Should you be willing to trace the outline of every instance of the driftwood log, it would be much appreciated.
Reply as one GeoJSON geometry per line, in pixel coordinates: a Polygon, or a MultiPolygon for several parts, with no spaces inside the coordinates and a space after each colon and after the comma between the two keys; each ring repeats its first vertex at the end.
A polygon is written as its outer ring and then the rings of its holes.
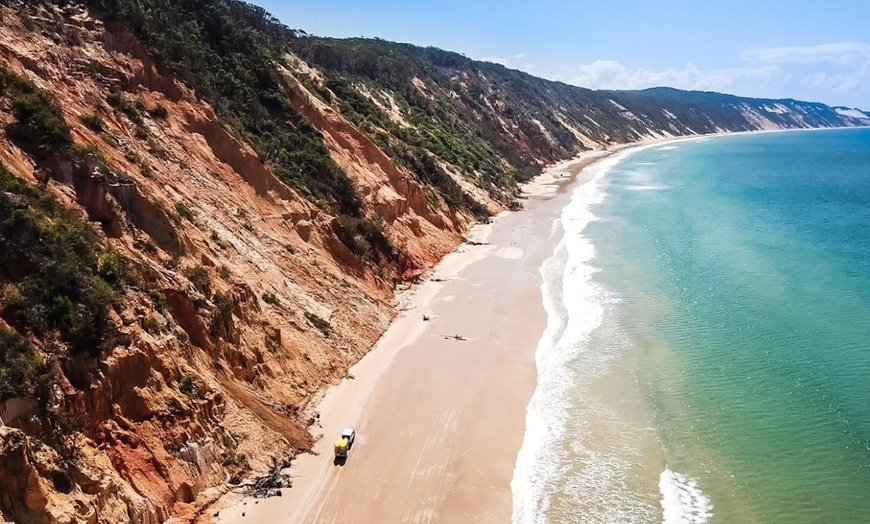
{"type": "Polygon", "coordinates": [[[250,494],[255,497],[259,498],[263,498],[282,495],[281,488],[292,488],[292,481],[290,475],[283,473],[287,465],[276,462],[278,461],[273,461],[273,463],[270,473],[255,480],[249,487],[250,494]]]}

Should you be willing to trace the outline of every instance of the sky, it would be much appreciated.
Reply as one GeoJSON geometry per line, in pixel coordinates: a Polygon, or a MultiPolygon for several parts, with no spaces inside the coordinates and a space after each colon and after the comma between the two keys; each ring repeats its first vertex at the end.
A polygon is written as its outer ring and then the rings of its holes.
{"type": "Polygon", "coordinates": [[[600,0],[592,1],[544,0],[530,1],[508,0],[253,0],[292,28],[320,36],[343,37],[362,36],[443,48],[477,59],[496,62],[545,78],[591,88],[636,89],[657,86],[719,91],[745,96],[798,99],[870,110],[870,0],[787,1],[781,0],[600,0]]]}

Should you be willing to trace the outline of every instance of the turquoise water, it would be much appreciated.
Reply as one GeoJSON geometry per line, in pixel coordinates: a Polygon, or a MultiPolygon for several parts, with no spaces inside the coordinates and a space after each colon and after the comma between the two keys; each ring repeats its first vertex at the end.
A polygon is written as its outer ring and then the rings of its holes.
{"type": "Polygon", "coordinates": [[[542,270],[551,323],[539,349],[539,386],[529,412],[526,438],[514,478],[515,522],[870,522],[870,130],[838,130],[725,137],[649,148],[591,173],[560,221],[566,238],[542,270]]]}

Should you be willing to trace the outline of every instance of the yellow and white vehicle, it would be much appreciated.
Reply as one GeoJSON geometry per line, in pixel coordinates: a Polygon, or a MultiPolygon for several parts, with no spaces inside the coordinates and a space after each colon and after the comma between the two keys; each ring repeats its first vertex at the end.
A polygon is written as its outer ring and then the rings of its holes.
{"type": "Polygon", "coordinates": [[[353,428],[345,428],[342,432],[340,438],[336,441],[334,446],[335,456],[338,458],[346,458],[350,449],[353,445],[355,438],[355,432],[353,428]]]}

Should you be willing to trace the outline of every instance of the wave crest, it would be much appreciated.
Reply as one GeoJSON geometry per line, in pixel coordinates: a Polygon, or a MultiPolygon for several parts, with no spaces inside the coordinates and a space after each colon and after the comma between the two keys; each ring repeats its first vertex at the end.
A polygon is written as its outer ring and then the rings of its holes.
{"type": "Polygon", "coordinates": [[[661,503],[663,511],[663,524],[704,524],[710,521],[713,515],[713,507],[708,497],[701,491],[696,480],[683,474],[674,472],[666,468],[660,476],[661,503]]]}

